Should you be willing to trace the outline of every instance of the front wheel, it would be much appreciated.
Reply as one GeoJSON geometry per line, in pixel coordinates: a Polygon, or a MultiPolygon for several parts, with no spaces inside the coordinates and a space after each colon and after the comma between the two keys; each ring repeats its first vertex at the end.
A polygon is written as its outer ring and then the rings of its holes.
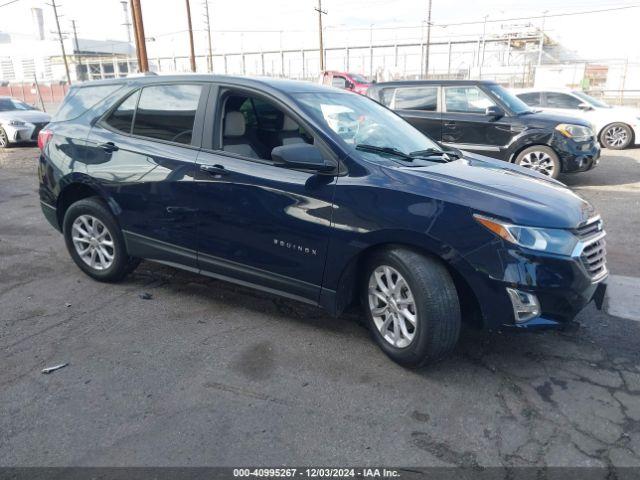
{"type": "Polygon", "coordinates": [[[0,148],[5,148],[9,146],[9,142],[8,137],[5,130],[1,127],[0,128],[0,148]]]}
{"type": "Polygon", "coordinates": [[[63,231],[67,248],[76,265],[88,275],[97,280],[107,282],[117,281],[121,279],[137,267],[139,260],[128,255],[126,251],[123,235],[113,215],[101,200],[96,197],[84,199],[72,204],[65,213],[63,224],[63,231]]]}
{"type": "Polygon", "coordinates": [[[631,129],[628,125],[621,123],[614,123],[604,128],[601,134],[600,139],[602,146],[609,149],[620,150],[627,148],[631,142],[632,138],[632,133],[631,129]]]}
{"type": "Polygon", "coordinates": [[[549,147],[539,145],[529,147],[520,152],[516,158],[515,163],[519,165],[536,171],[552,178],[557,178],[561,170],[559,157],[554,150],[549,147]]]}
{"type": "Polygon", "coordinates": [[[460,308],[455,286],[447,270],[441,262],[408,249],[397,247],[378,252],[369,259],[366,266],[362,290],[362,302],[372,335],[382,350],[394,361],[404,366],[415,368],[440,359],[450,352],[457,343],[461,321],[460,308]]]}

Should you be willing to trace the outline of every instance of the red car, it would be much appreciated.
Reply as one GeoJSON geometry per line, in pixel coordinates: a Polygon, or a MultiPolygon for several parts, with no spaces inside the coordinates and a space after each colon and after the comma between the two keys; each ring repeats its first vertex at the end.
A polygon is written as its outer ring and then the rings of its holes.
{"type": "Polygon", "coordinates": [[[366,94],[367,91],[372,82],[370,81],[362,75],[353,73],[334,71],[326,71],[321,74],[320,83],[326,85],[353,91],[360,94],[366,94]]]}

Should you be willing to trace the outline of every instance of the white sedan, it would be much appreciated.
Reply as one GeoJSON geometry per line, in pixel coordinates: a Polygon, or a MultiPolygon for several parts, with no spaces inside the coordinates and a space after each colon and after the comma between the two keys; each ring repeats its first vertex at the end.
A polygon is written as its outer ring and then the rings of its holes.
{"type": "Polygon", "coordinates": [[[633,144],[640,145],[640,109],[620,106],[611,106],[586,94],[582,91],[574,90],[533,88],[514,90],[514,93],[524,102],[535,109],[546,111],[572,115],[588,121],[592,123],[601,145],[606,148],[620,150],[633,144]]]}
{"type": "Polygon", "coordinates": [[[42,112],[27,104],[19,100],[9,97],[0,97],[0,148],[4,148],[14,143],[33,142],[37,141],[38,134],[42,128],[50,122],[51,118],[49,114],[42,112]]]}

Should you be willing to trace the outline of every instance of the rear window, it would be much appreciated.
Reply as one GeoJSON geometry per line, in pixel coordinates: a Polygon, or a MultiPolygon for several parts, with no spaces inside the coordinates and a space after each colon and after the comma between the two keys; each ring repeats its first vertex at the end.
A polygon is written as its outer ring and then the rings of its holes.
{"type": "Polygon", "coordinates": [[[97,86],[92,86],[72,88],[65,98],[64,102],[60,107],[52,120],[53,122],[66,121],[80,116],[99,102],[117,90],[123,87],[123,85],[101,85],[97,86]]]}

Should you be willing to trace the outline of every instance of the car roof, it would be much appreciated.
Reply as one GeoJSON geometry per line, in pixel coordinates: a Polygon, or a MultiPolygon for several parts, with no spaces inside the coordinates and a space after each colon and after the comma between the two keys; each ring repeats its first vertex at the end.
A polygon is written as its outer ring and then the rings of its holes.
{"type": "Polygon", "coordinates": [[[426,86],[433,85],[437,86],[444,85],[442,86],[471,85],[496,85],[497,82],[490,80],[403,80],[401,81],[378,82],[374,85],[376,88],[385,87],[415,86],[426,86]]]}
{"type": "Polygon", "coordinates": [[[226,75],[196,74],[184,74],[182,75],[144,75],[124,78],[92,81],[73,85],[77,88],[105,85],[119,85],[140,86],[166,83],[189,82],[209,82],[228,83],[251,88],[262,88],[269,87],[284,93],[301,93],[326,92],[328,88],[333,91],[343,91],[311,82],[268,77],[251,77],[226,75]]]}
{"type": "Polygon", "coordinates": [[[515,94],[528,93],[549,92],[560,93],[572,93],[576,91],[576,90],[568,88],[537,88],[532,87],[528,88],[524,88],[512,89],[515,94]]]}

